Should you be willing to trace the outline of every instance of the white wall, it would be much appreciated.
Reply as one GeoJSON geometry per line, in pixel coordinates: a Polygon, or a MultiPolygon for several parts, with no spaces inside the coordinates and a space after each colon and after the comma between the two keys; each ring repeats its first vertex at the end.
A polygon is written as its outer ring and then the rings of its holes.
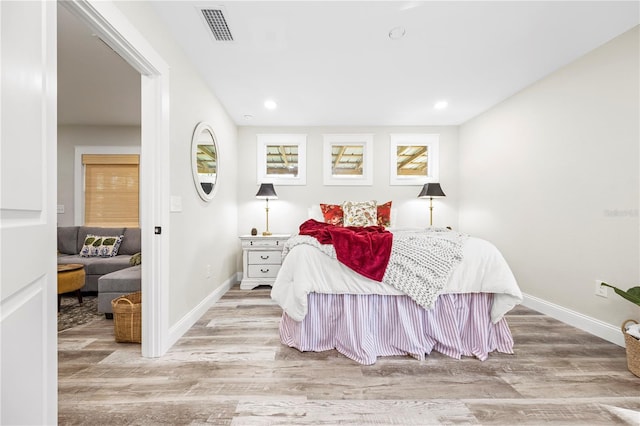
{"type": "Polygon", "coordinates": [[[168,64],[170,68],[170,164],[164,165],[166,173],[170,173],[171,195],[181,202],[181,211],[171,213],[170,229],[169,326],[173,326],[192,311],[219,287],[231,278],[235,280],[237,269],[237,201],[236,197],[237,157],[237,128],[215,96],[171,37],[168,29],[150,5],[144,2],[113,2],[116,5],[168,64]],[[219,150],[220,169],[216,197],[209,203],[203,202],[196,193],[191,170],[191,138],[196,125],[202,121],[209,121],[216,134],[219,150]],[[212,271],[208,277],[207,269],[212,271]]]}
{"type": "Polygon", "coordinates": [[[525,293],[618,327],[625,318],[637,318],[640,312],[636,306],[612,293],[605,299],[594,295],[594,280],[601,279],[625,288],[640,285],[639,184],[639,140],[639,31],[637,27],[514,96],[460,127],[460,227],[466,231],[494,242],[506,257],[525,293]]]}
{"type": "Polygon", "coordinates": [[[307,184],[303,186],[274,185],[279,198],[269,204],[270,232],[275,233],[295,233],[302,222],[307,219],[307,208],[322,202],[339,203],[346,200],[356,200],[360,201],[374,199],[381,203],[391,200],[397,212],[397,226],[429,226],[428,200],[416,199],[422,185],[403,186],[389,185],[389,133],[438,133],[440,137],[440,181],[447,198],[434,199],[434,225],[458,227],[458,136],[456,127],[241,127],[239,131],[238,148],[239,165],[238,188],[238,234],[248,234],[253,226],[261,232],[265,229],[265,201],[254,198],[259,186],[257,182],[257,133],[297,133],[307,134],[307,184]],[[372,186],[323,186],[322,161],[323,134],[341,134],[345,133],[366,133],[374,135],[374,151],[373,155],[374,169],[372,186]]]}
{"type": "Polygon", "coordinates": [[[74,226],[74,208],[75,204],[74,195],[74,159],[76,146],[141,146],[140,126],[102,126],[58,125],[58,148],[57,152],[58,172],[58,185],[57,204],[64,206],[64,213],[57,215],[58,226],[74,226]]]}
{"type": "Polygon", "coordinates": [[[416,199],[420,186],[389,186],[388,133],[440,133],[440,180],[448,197],[435,201],[435,225],[450,226],[495,242],[512,266],[525,292],[616,325],[636,312],[628,302],[612,297],[604,299],[593,296],[594,278],[602,278],[626,287],[638,284],[640,254],[638,244],[638,30],[625,35],[518,94],[458,129],[454,127],[318,127],[236,128],[216,98],[171,39],[169,33],[152,8],[142,2],[119,2],[115,3],[162,56],[171,68],[171,163],[166,167],[171,176],[171,193],[181,201],[182,211],[171,214],[170,325],[175,323],[240,268],[238,236],[253,228],[264,229],[264,202],[256,199],[256,133],[307,133],[307,186],[275,186],[280,199],[270,204],[270,231],[293,233],[306,218],[308,206],[322,202],[340,202],[347,199],[393,201],[401,226],[426,226],[428,218],[428,201],[416,199]],[[322,181],[322,137],[323,133],[374,133],[374,184],[370,186],[323,186],[322,181]],[[194,126],[207,119],[215,129],[220,149],[220,187],[214,201],[207,205],[198,198],[190,174],[189,145],[194,126]],[[206,279],[206,265],[211,265],[213,275],[206,279]]]}

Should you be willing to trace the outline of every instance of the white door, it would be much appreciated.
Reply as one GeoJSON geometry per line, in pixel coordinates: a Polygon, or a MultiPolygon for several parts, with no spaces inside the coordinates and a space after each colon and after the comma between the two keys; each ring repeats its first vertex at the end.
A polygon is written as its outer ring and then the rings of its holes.
{"type": "Polygon", "coordinates": [[[57,420],[57,332],[56,208],[56,2],[42,1],[0,1],[0,212],[0,413],[0,424],[55,424],[57,420]]]}

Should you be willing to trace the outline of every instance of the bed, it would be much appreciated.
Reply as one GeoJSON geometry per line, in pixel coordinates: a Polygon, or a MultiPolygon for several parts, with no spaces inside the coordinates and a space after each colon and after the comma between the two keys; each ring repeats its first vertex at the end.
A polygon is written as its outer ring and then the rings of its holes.
{"type": "MultiPolygon", "coordinates": [[[[368,278],[351,265],[340,260],[336,250],[342,243],[334,233],[334,244],[323,244],[314,236],[298,234],[285,243],[282,266],[272,287],[271,296],[283,309],[279,330],[282,343],[299,350],[319,352],[334,349],[360,364],[373,365],[380,356],[410,356],[423,361],[433,350],[457,359],[467,355],[485,361],[491,351],[513,353],[513,340],[504,315],[522,300],[522,295],[507,263],[496,247],[487,241],[442,228],[416,229],[389,228],[386,233],[392,235],[393,247],[382,280],[368,278]],[[395,254],[396,248],[410,240],[427,241],[435,247],[426,247],[416,259],[410,260],[395,254]],[[438,254],[440,242],[456,248],[449,257],[438,254]],[[413,276],[406,278],[406,271],[388,272],[402,262],[400,269],[408,269],[413,276]],[[418,289],[407,289],[407,282],[415,284],[418,279],[424,281],[418,289]],[[415,271],[430,261],[432,266],[421,273],[415,271]]],[[[334,227],[311,219],[301,225],[300,230],[309,224],[315,227],[334,227]]]]}

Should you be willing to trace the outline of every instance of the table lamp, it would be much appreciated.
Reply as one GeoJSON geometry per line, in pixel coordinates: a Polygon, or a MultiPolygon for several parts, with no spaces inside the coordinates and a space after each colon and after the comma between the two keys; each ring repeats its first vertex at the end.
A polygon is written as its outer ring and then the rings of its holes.
{"type": "Polygon", "coordinates": [[[269,205],[268,203],[269,199],[277,199],[278,197],[273,186],[273,184],[269,183],[262,183],[256,195],[256,198],[261,199],[266,199],[266,230],[261,235],[266,236],[272,235],[269,229],[269,205]]]}
{"type": "Polygon", "coordinates": [[[430,226],[432,226],[433,210],[433,206],[432,201],[434,197],[444,197],[446,196],[441,187],[439,183],[425,183],[418,197],[419,198],[429,198],[430,202],[430,226]]]}

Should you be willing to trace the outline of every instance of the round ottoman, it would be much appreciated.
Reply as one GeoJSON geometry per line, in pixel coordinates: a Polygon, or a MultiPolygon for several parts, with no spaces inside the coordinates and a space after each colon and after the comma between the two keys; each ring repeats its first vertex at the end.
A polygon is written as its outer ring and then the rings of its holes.
{"type": "Polygon", "coordinates": [[[61,295],[65,293],[73,292],[77,293],[79,303],[82,304],[82,296],[80,289],[85,285],[85,274],[84,265],[80,264],[58,264],[57,282],[58,290],[58,312],[60,309],[61,299],[61,295]]]}

